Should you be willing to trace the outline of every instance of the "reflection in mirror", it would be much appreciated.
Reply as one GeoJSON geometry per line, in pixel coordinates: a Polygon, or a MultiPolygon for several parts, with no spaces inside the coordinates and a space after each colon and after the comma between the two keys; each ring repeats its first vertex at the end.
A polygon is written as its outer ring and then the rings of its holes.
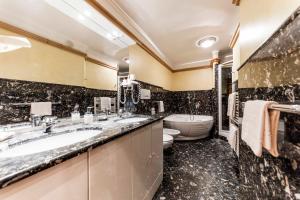
{"type": "Polygon", "coordinates": [[[67,117],[77,110],[82,116],[88,108],[94,105],[94,97],[106,97],[115,98],[117,93],[117,68],[119,64],[124,63],[128,65],[129,61],[128,47],[136,43],[85,1],[77,0],[60,0],[26,1],[11,0],[1,2],[0,11],[0,45],[7,41],[7,37],[16,39],[11,41],[9,45],[14,45],[14,51],[8,51],[7,47],[0,46],[0,50],[6,48],[6,52],[0,53],[0,86],[2,93],[0,104],[0,124],[23,122],[30,120],[31,102],[51,102],[51,114],[58,117],[67,117]],[[32,47],[30,48],[19,48],[21,47],[32,47]]]}

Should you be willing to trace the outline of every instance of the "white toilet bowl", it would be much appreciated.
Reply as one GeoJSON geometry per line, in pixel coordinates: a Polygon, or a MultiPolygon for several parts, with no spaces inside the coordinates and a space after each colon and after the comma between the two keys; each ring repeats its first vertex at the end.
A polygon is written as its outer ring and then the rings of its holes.
{"type": "Polygon", "coordinates": [[[178,130],[166,128],[164,128],[163,131],[163,133],[171,136],[175,139],[179,134],[180,136],[180,131],[178,130]]]}
{"type": "Polygon", "coordinates": [[[163,148],[166,149],[172,146],[173,142],[173,137],[167,134],[163,134],[163,148]]]}

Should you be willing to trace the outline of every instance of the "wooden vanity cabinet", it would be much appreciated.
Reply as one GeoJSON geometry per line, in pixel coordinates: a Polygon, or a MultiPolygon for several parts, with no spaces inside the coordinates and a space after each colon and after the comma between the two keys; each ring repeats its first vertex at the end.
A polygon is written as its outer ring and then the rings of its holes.
{"type": "Polygon", "coordinates": [[[89,199],[92,200],[132,200],[132,189],[131,170],[132,156],[131,135],[129,134],[113,141],[103,145],[98,148],[92,150],[89,154],[89,199]]]}
{"type": "Polygon", "coordinates": [[[88,200],[88,172],[87,157],[87,153],[84,154],[66,161],[29,177],[0,190],[0,199],[3,200],[64,200],[68,199],[77,200],[88,200]]]}
{"type": "Polygon", "coordinates": [[[163,140],[162,121],[160,121],[144,127],[137,130],[132,133],[122,137],[93,150],[89,154],[89,196],[90,200],[140,200],[147,199],[151,200],[160,184],[162,180],[163,162],[163,140]]]}
{"type": "Polygon", "coordinates": [[[0,190],[0,199],[7,200],[64,200],[68,199],[77,200],[142,200],[147,199],[151,200],[160,184],[162,180],[163,162],[163,131],[162,120],[161,121],[148,125],[135,131],[96,148],[88,152],[31,176],[0,190]]]}

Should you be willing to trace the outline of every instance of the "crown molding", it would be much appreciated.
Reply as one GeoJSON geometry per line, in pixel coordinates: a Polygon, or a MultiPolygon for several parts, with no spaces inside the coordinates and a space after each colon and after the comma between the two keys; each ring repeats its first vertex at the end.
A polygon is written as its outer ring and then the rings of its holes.
{"type": "Polygon", "coordinates": [[[170,71],[172,72],[174,71],[170,65],[168,64],[162,59],[153,51],[149,48],[133,33],[126,27],[114,16],[105,8],[99,3],[95,0],[85,0],[85,1],[100,13],[106,17],[115,25],[119,28],[132,39],[142,48],[147,52],[153,57],[157,60],[170,71]]]}
{"type": "Polygon", "coordinates": [[[236,43],[238,38],[239,38],[240,30],[240,24],[238,24],[232,37],[230,41],[229,46],[231,49],[235,46],[236,43]]]}

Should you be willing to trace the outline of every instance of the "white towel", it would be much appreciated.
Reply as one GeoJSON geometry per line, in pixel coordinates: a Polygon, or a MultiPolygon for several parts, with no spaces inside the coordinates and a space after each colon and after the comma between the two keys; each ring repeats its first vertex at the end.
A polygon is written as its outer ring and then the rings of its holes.
{"type": "Polygon", "coordinates": [[[159,105],[158,112],[164,112],[164,105],[163,101],[159,101],[159,105]]]}
{"type": "Polygon", "coordinates": [[[41,116],[50,115],[52,115],[52,103],[50,102],[32,102],[31,105],[31,109],[30,113],[33,114],[41,116]]]}
{"type": "Polygon", "coordinates": [[[236,96],[236,92],[232,93],[231,93],[228,98],[228,103],[227,116],[230,118],[234,118],[235,114],[235,106],[236,96]]]}
{"type": "Polygon", "coordinates": [[[100,106],[100,110],[103,111],[111,110],[111,98],[109,97],[100,97],[100,103],[101,101],[100,106]]]}
{"type": "Polygon", "coordinates": [[[256,101],[247,101],[245,104],[244,114],[242,124],[242,138],[250,147],[254,153],[255,155],[260,157],[262,154],[262,147],[264,147],[269,150],[271,147],[271,141],[270,122],[268,108],[268,106],[274,102],[258,100],[254,100],[256,101]]]}
{"type": "Polygon", "coordinates": [[[237,148],[237,139],[238,129],[234,124],[230,124],[229,133],[227,137],[228,143],[230,144],[231,148],[235,150],[236,151],[237,151],[236,146],[237,148]]]}

